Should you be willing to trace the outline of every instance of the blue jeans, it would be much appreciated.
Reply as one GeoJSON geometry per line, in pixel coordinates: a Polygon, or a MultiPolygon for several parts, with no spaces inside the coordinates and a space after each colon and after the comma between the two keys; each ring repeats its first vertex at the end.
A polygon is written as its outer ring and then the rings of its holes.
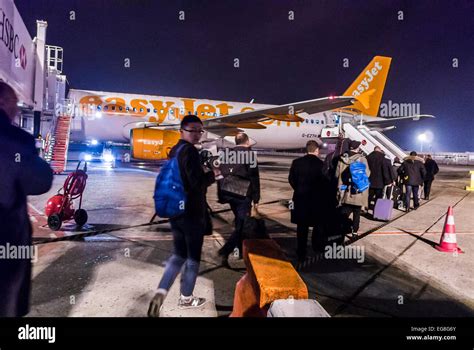
{"type": "Polygon", "coordinates": [[[181,284],[180,288],[182,296],[191,296],[193,292],[198,274],[199,270],[205,225],[203,218],[197,218],[182,217],[170,220],[173,235],[174,249],[173,254],[167,262],[163,276],[159,284],[158,288],[162,289],[169,290],[184,265],[184,270],[181,276],[181,284]]]}
{"type": "Polygon", "coordinates": [[[406,192],[405,205],[407,209],[410,208],[411,196],[411,195],[413,191],[413,196],[414,206],[415,208],[419,206],[419,197],[418,195],[419,187],[418,185],[414,186],[410,185],[406,185],[406,192]]]}

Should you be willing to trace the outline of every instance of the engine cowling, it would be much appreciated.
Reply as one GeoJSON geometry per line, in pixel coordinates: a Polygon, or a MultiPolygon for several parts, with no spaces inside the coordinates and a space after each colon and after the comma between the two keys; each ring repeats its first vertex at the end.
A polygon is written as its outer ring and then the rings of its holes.
{"type": "Polygon", "coordinates": [[[163,130],[148,128],[138,128],[130,130],[130,135],[131,153],[133,158],[147,160],[160,160],[167,159],[171,148],[179,141],[180,137],[179,131],[169,130],[163,130]]]}

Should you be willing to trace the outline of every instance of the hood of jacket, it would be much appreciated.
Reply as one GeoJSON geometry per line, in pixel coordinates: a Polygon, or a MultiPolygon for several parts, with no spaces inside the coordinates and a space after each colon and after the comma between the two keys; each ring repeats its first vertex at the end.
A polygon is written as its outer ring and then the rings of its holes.
{"type": "Polygon", "coordinates": [[[408,156],[404,158],[404,162],[405,161],[413,163],[416,161],[420,161],[420,162],[424,163],[424,160],[421,158],[417,156],[408,156]]]}
{"type": "Polygon", "coordinates": [[[359,159],[363,157],[363,155],[359,153],[356,153],[351,155],[347,153],[346,153],[340,158],[342,162],[348,165],[359,159]]]}

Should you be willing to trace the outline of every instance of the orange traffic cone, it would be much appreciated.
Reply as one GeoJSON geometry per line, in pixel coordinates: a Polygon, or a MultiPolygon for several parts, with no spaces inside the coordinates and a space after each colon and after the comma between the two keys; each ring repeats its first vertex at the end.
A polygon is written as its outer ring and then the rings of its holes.
{"type": "Polygon", "coordinates": [[[436,249],[443,252],[447,252],[454,253],[452,252],[464,253],[457,245],[456,235],[455,230],[455,225],[453,211],[451,205],[448,210],[443,231],[439,245],[436,245],[436,249]]]}

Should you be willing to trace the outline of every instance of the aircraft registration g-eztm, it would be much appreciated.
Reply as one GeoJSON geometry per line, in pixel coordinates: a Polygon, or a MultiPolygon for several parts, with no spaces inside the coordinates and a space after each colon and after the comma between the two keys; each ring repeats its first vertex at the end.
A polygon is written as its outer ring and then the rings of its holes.
{"type": "Polygon", "coordinates": [[[333,96],[281,105],[274,105],[220,101],[213,100],[91,91],[70,89],[69,99],[73,101],[75,111],[71,129],[71,137],[73,141],[85,142],[92,139],[104,141],[130,143],[133,158],[158,160],[167,158],[169,150],[179,140],[179,122],[185,115],[194,114],[201,118],[206,131],[201,140],[203,143],[226,140],[230,141],[235,134],[241,131],[246,132],[257,149],[292,149],[304,147],[307,140],[320,137],[322,129],[329,125],[334,125],[337,118],[342,117],[353,123],[376,124],[405,118],[381,118],[377,116],[391,61],[389,57],[375,56],[342,96],[333,96]]]}

